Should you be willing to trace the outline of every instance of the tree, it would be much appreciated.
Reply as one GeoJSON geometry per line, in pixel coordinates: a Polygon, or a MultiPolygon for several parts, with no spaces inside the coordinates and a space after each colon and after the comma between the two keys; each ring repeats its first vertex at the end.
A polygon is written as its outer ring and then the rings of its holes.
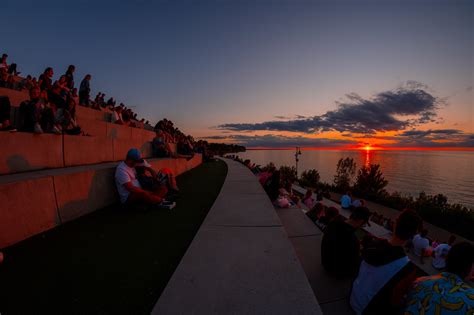
{"type": "Polygon", "coordinates": [[[350,189],[351,183],[356,171],[356,164],[352,158],[346,157],[348,158],[341,158],[338,162],[337,167],[336,174],[334,178],[334,184],[336,189],[342,191],[346,191],[350,189]]]}
{"type": "Polygon", "coordinates": [[[299,182],[302,186],[310,188],[316,188],[319,184],[320,179],[320,175],[318,171],[315,169],[311,169],[309,170],[303,171],[299,180],[299,182]]]}
{"type": "Polygon", "coordinates": [[[296,167],[294,166],[288,167],[290,166],[281,166],[279,170],[280,172],[280,176],[283,182],[289,182],[293,183],[296,181],[297,177],[296,171],[296,167]]]}
{"type": "Polygon", "coordinates": [[[270,162],[262,168],[262,171],[267,171],[276,169],[275,164],[272,162],[270,162]]]}
{"type": "Polygon", "coordinates": [[[380,169],[380,165],[376,164],[372,164],[362,167],[358,172],[355,187],[354,187],[357,193],[366,198],[374,198],[386,192],[384,188],[385,188],[389,182],[383,177],[383,173],[380,169]]]}

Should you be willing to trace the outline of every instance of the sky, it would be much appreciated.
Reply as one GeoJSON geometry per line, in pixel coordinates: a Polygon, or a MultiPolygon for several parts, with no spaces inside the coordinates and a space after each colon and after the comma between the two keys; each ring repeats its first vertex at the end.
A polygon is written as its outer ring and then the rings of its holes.
{"type": "Polygon", "coordinates": [[[359,1],[355,0],[311,1],[289,0],[259,0],[171,1],[157,0],[111,1],[1,0],[0,5],[0,50],[9,54],[9,62],[16,62],[22,74],[37,76],[48,66],[54,67],[56,80],[71,63],[76,66],[75,79],[77,86],[87,72],[92,75],[92,96],[101,91],[132,108],[141,116],[153,122],[165,117],[172,120],[179,128],[195,137],[217,142],[239,143],[251,147],[338,147],[409,148],[474,147],[474,0],[359,1]]]}

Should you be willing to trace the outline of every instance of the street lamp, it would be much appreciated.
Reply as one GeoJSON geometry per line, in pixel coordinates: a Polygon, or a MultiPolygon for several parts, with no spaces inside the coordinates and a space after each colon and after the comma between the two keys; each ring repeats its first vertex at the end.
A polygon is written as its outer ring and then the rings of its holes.
{"type": "Polygon", "coordinates": [[[296,172],[296,178],[298,178],[298,169],[299,155],[301,155],[302,154],[300,148],[301,147],[296,147],[295,156],[296,172]]]}

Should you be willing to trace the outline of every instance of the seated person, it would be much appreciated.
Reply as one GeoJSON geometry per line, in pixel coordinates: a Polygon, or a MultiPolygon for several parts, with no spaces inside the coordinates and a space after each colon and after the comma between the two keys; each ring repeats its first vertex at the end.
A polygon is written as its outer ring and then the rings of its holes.
{"type": "Polygon", "coordinates": [[[111,122],[116,124],[123,125],[124,123],[122,116],[122,107],[116,107],[113,113],[112,112],[111,122]]]}
{"type": "Polygon", "coordinates": [[[0,96],[0,130],[9,130],[13,131],[14,130],[10,122],[11,106],[9,98],[5,96],[0,96]]]}
{"type": "Polygon", "coordinates": [[[60,134],[60,132],[55,124],[54,109],[48,105],[46,90],[42,94],[39,87],[34,86],[30,91],[30,100],[21,103],[19,109],[20,114],[19,125],[21,131],[27,132],[42,133],[45,131],[60,134]]]}
{"type": "Polygon", "coordinates": [[[417,275],[417,271],[414,265],[410,261],[405,252],[403,247],[408,240],[413,237],[420,227],[422,223],[421,219],[416,212],[409,210],[405,210],[401,212],[396,221],[393,233],[390,240],[380,239],[373,239],[365,244],[362,253],[362,260],[357,278],[353,282],[350,300],[350,305],[356,314],[399,314],[403,306],[403,298],[410,288],[417,275]]]}
{"type": "Polygon", "coordinates": [[[321,219],[324,215],[325,210],[325,206],[322,203],[318,202],[305,214],[315,223],[321,219]]]}
{"type": "Polygon", "coordinates": [[[165,140],[165,136],[162,130],[158,129],[156,131],[156,137],[153,139],[152,144],[153,156],[156,157],[161,158],[170,157],[172,154],[170,146],[165,140]]]}
{"type": "Polygon", "coordinates": [[[332,207],[325,208],[324,213],[325,214],[320,217],[319,221],[323,226],[324,227],[332,221],[340,217],[339,212],[339,211],[336,207],[330,206],[332,207]]]}
{"type": "Polygon", "coordinates": [[[143,161],[139,149],[131,148],[128,152],[124,161],[123,161],[117,166],[115,174],[115,182],[120,198],[121,203],[127,205],[139,204],[150,205],[160,205],[164,200],[164,196],[166,195],[167,191],[166,187],[162,186],[157,187],[155,191],[148,191],[142,188],[139,181],[138,182],[135,166],[143,161]]]}
{"type": "Polygon", "coordinates": [[[343,278],[347,277],[352,278],[356,276],[359,270],[359,266],[361,261],[360,252],[360,243],[355,233],[357,229],[367,224],[370,216],[370,211],[365,207],[359,207],[354,209],[349,219],[345,221],[339,220],[333,220],[329,222],[324,230],[321,246],[321,258],[322,264],[325,270],[332,275],[339,278],[343,278]]]}
{"type": "Polygon", "coordinates": [[[453,245],[446,258],[446,271],[433,276],[421,277],[416,280],[412,289],[408,292],[405,314],[425,314],[429,315],[440,314],[470,314],[474,308],[474,289],[465,282],[469,277],[474,261],[474,246],[466,241],[453,245]]]}
{"type": "Polygon", "coordinates": [[[446,264],[446,258],[452,246],[456,239],[456,235],[450,235],[450,236],[447,243],[444,243],[440,244],[434,248],[433,252],[433,256],[432,263],[433,267],[439,270],[445,268],[446,264]]]}
{"type": "Polygon", "coordinates": [[[310,189],[308,189],[305,194],[305,195],[302,200],[304,205],[309,209],[310,209],[314,206],[315,200],[313,197],[313,191],[310,189]]]}
{"type": "Polygon", "coordinates": [[[174,176],[172,170],[168,168],[164,168],[156,172],[152,167],[147,161],[143,159],[140,163],[137,164],[135,168],[137,173],[137,178],[140,183],[142,188],[149,191],[156,191],[159,186],[165,186],[169,193],[172,193],[175,197],[179,192],[179,190],[174,176]]]}
{"type": "Polygon", "coordinates": [[[344,209],[349,209],[352,204],[352,197],[351,192],[347,192],[346,194],[342,196],[340,200],[341,206],[344,209]]]}
{"type": "Polygon", "coordinates": [[[423,229],[420,234],[416,234],[413,238],[413,244],[414,252],[416,256],[420,257],[420,261],[423,265],[424,261],[424,257],[429,257],[431,254],[431,250],[429,241],[427,237],[428,231],[429,230],[423,229]]]}
{"type": "Polygon", "coordinates": [[[58,109],[56,113],[56,121],[59,125],[61,129],[65,134],[72,135],[78,135],[82,134],[82,130],[78,125],[75,118],[75,108],[76,104],[74,99],[70,98],[67,103],[67,109],[63,108],[58,109]]]}
{"type": "Polygon", "coordinates": [[[356,208],[358,207],[362,207],[365,206],[365,201],[362,199],[355,199],[353,200],[351,205],[356,208]]]}

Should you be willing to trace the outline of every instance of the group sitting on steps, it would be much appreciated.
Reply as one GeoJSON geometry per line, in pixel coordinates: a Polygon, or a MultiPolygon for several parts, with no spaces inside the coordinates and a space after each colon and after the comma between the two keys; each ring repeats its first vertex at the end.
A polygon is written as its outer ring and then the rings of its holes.
{"type": "Polygon", "coordinates": [[[242,163],[259,176],[260,182],[276,207],[308,207],[307,217],[323,230],[321,245],[321,264],[328,274],[336,279],[344,279],[352,283],[349,299],[350,307],[357,314],[474,314],[474,290],[467,282],[472,279],[474,259],[474,246],[468,242],[459,242],[454,245],[455,237],[451,236],[446,243],[433,242],[430,246],[420,217],[415,211],[408,209],[401,212],[396,220],[389,225],[391,233],[387,239],[376,237],[365,231],[360,234],[360,229],[370,225],[370,220],[374,215],[361,200],[353,200],[349,193],[341,197],[340,211],[350,211],[348,220],[341,214],[339,209],[333,206],[325,207],[322,194],[317,194],[316,199],[312,198],[312,192],[306,194],[302,199],[293,192],[292,185],[275,168],[271,169],[261,168],[236,156],[230,157],[242,163]],[[442,273],[420,278],[420,272],[406,253],[412,248],[421,261],[428,256],[433,256],[432,265],[442,273]]]}
{"type": "Polygon", "coordinates": [[[144,119],[137,118],[137,114],[122,103],[118,104],[112,96],[105,101],[105,93],[99,92],[93,101],[90,97],[92,76],[88,73],[80,83],[79,92],[75,85],[74,76],[77,68],[73,65],[69,65],[65,73],[53,82],[54,71],[52,67],[47,67],[37,80],[29,75],[25,78],[18,77],[19,73],[16,69],[16,64],[8,65],[7,61],[8,55],[3,54],[0,65],[0,87],[29,92],[29,99],[22,102],[19,107],[19,114],[16,123],[12,124],[10,97],[0,94],[0,131],[19,131],[40,134],[44,133],[92,136],[97,136],[82,129],[77,119],[76,106],[81,106],[111,114],[111,123],[135,128],[146,129],[155,131],[156,135],[152,142],[153,157],[170,158],[182,157],[191,159],[195,153],[202,153],[204,159],[208,159],[208,142],[201,140],[195,141],[193,137],[184,133],[174,126],[173,122],[165,118],[161,120],[153,127],[144,119]]]}

